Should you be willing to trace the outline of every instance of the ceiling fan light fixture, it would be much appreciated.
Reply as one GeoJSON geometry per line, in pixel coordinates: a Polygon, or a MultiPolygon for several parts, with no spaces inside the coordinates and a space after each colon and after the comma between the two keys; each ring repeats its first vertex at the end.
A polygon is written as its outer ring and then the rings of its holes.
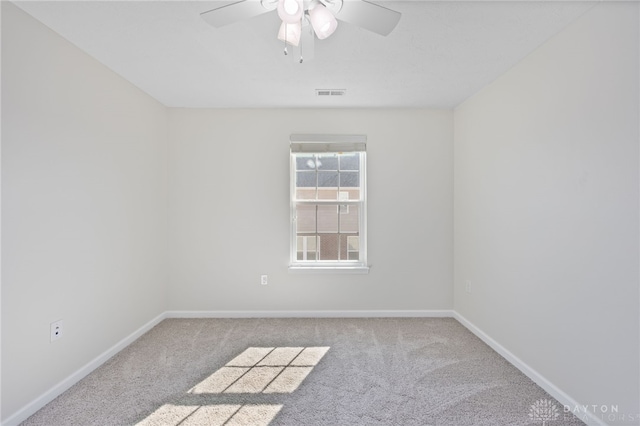
{"type": "Polygon", "coordinates": [[[337,28],[338,23],[334,15],[322,4],[317,4],[316,6],[309,10],[309,19],[316,35],[320,40],[325,39],[334,33],[337,28]]]}
{"type": "Polygon", "coordinates": [[[302,17],[303,11],[303,6],[301,0],[279,0],[277,9],[280,19],[284,22],[288,24],[293,24],[300,21],[302,17]]]}
{"type": "Polygon", "coordinates": [[[401,17],[401,13],[374,3],[369,0],[232,0],[223,2],[228,3],[200,14],[205,21],[217,28],[245,19],[260,15],[276,9],[282,22],[278,34],[278,39],[284,42],[284,54],[288,56],[288,46],[297,46],[294,55],[299,55],[299,62],[303,63],[303,46],[304,48],[304,59],[313,59],[315,39],[323,40],[331,36],[336,30],[338,26],[337,17],[343,22],[361,27],[365,29],[384,36],[388,35],[397,25],[401,17]]]}
{"type": "Polygon", "coordinates": [[[283,21],[278,32],[278,39],[287,43],[294,46],[299,46],[301,35],[302,28],[300,22],[289,24],[283,21]]]}

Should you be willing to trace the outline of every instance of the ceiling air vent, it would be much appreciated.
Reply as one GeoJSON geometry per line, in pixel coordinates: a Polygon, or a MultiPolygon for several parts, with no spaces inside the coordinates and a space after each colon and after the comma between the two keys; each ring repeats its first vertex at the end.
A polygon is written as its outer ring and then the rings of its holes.
{"type": "Polygon", "coordinates": [[[342,96],[346,95],[346,89],[316,89],[316,95],[321,97],[328,96],[342,96]]]}

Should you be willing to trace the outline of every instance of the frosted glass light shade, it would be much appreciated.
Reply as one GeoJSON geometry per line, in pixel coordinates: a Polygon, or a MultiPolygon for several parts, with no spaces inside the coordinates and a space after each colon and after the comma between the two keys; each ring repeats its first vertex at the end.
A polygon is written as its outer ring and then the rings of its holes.
{"type": "Polygon", "coordinates": [[[277,9],[280,19],[284,22],[289,24],[293,24],[296,22],[300,22],[302,17],[303,11],[303,6],[301,0],[279,0],[277,9]]]}
{"type": "Polygon", "coordinates": [[[298,46],[300,42],[301,34],[301,23],[297,22],[292,24],[287,24],[286,22],[282,22],[279,31],[278,35],[278,39],[294,46],[298,46]]]}
{"type": "Polygon", "coordinates": [[[325,39],[335,32],[338,24],[336,18],[324,5],[319,4],[309,11],[309,17],[311,24],[318,39],[325,39]]]}

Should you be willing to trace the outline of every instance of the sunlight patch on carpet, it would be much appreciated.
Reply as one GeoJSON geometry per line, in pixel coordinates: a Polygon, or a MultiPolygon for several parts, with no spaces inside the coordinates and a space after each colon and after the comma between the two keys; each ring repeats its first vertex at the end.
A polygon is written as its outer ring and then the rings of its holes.
{"type": "Polygon", "coordinates": [[[287,367],[273,380],[263,392],[264,394],[273,393],[292,393],[296,390],[311,371],[313,367],[287,367]]]}
{"type": "Polygon", "coordinates": [[[272,347],[264,347],[266,348],[258,347],[250,347],[237,356],[232,360],[227,363],[226,366],[232,367],[253,367],[275,349],[272,347]]]}
{"type": "Polygon", "coordinates": [[[190,392],[195,394],[208,393],[221,393],[235,382],[247,372],[250,368],[240,367],[222,367],[207,378],[194,387],[190,392]]]}
{"type": "Polygon", "coordinates": [[[264,404],[248,405],[223,404],[219,405],[191,406],[184,406],[169,404],[165,404],[145,419],[137,424],[137,426],[167,426],[171,425],[190,426],[200,426],[204,425],[211,426],[234,425],[268,426],[282,408],[282,405],[268,405],[264,404]]]}
{"type": "MultiPolygon", "coordinates": [[[[246,395],[265,394],[290,394],[297,390],[302,383],[328,351],[330,347],[249,347],[226,364],[189,390],[187,394],[206,396],[226,394],[246,395]]],[[[282,408],[283,404],[226,404],[213,402],[197,405],[164,404],[136,426],[168,426],[223,425],[228,426],[237,425],[268,426],[282,408]]]]}
{"type": "Polygon", "coordinates": [[[165,404],[160,407],[149,416],[137,424],[139,426],[150,426],[171,425],[176,425],[182,422],[200,407],[198,406],[178,406],[170,404],[165,404]]]}
{"type": "Polygon", "coordinates": [[[224,391],[224,393],[249,393],[253,394],[262,392],[282,371],[285,367],[254,367],[243,375],[224,391]]]}
{"type": "Polygon", "coordinates": [[[244,426],[248,425],[263,426],[267,426],[275,417],[282,408],[282,405],[244,405],[224,426],[244,426]]]}
{"type": "Polygon", "coordinates": [[[191,389],[188,393],[195,394],[224,394],[292,393],[301,385],[303,381],[328,351],[330,347],[249,347],[232,360],[191,389]]]}

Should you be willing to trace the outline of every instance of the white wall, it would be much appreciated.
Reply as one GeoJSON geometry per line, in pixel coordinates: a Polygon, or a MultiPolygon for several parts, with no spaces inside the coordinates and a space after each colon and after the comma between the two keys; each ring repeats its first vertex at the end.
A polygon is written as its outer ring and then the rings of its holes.
{"type": "Polygon", "coordinates": [[[166,309],[166,109],[155,101],[8,2],[2,2],[2,375],[2,414],[5,419],[166,309]],[[65,321],[64,338],[53,343],[49,343],[49,323],[60,319],[65,321]]]}
{"type": "Polygon", "coordinates": [[[323,310],[413,310],[448,309],[452,308],[452,112],[422,110],[217,110],[171,109],[169,113],[170,250],[171,268],[169,306],[170,310],[275,310],[298,311],[323,310]],[[366,134],[368,138],[368,228],[370,273],[366,275],[305,275],[288,273],[289,249],[289,137],[291,133],[366,134]],[[260,274],[269,274],[269,286],[260,286],[260,274]]]}
{"type": "Polygon", "coordinates": [[[619,416],[604,419],[611,424],[636,424],[640,421],[639,364],[639,112],[639,15],[637,3],[600,4],[548,42],[499,79],[455,110],[454,162],[455,227],[455,310],[581,404],[618,405],[619,416]],[[465,292],[465,280],[471,280],[472,294],[465,292]]]}
{"type": "Polygon", "coordinates": [[[582,404],[616,404],[623,414],[637,415],[639,394],[638,260],[639,210],[638,6],[634,4],[601,4],[455,111],[409,110],[168,110],[11,5],[2,1],[2,266],[2,406],[4,419],[166,309],[211,311],[436,310],[453,308],[582,404]],[[368,275],[289,275],[289,190],[288,137],[290,133],[355,133],[368,135],[369,220],[369,258],[372,269],[368,275]],[[65,318],[65,339],[49,344],[49,322],[65,318]],[[259,286],[259,275],[269,274],[269,286],[259,286]],[[464,292],[464,281],[472,280],[473,294],[464,292]]]}

